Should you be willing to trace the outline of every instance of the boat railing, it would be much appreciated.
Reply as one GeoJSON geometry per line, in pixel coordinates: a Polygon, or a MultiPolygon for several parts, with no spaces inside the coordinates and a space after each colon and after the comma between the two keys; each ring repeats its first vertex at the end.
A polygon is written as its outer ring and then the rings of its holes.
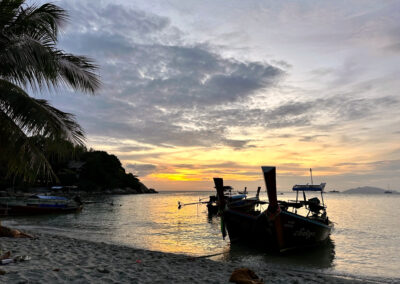
{"type": "Polygon", "coordinates": [[[315,216],[317,215],[321,215],[322,216],[326,211],[326,207],[325,205],[321,205],[315,201],[306,200],[306,201],[293,200],[289,200],[287,201],[278,201],[278,204],[282,207],[286,208],[286,210],[290,208],[292,208],[294,213],[297,213],[297,210],[303,208],[307,210],[307,217],[311,214],[315,216]]]}

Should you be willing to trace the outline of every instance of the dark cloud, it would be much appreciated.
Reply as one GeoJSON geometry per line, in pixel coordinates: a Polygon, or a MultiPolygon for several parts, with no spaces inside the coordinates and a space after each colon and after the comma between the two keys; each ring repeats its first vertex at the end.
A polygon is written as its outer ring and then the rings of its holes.
{"type": "MultiPolygon", "coordinates": [[[[237,149],[252,147],[247,140],[226,139],[226,128],[230,125],[225,123],[220,125],[211,120],[212,113],[230,104],[243,104],[256,93],[269,88],[279,82],[284,74],[282,70],[266,63],[256,62],[244,62],[223,58],[206,45],[202,44],[189,46],[181,44],[178,30],[171,26],[168,19],[152,14],[116,5],[109,5],[105,7],[92,7],[92,4],[71,4],[68,8],[74,21],[61,43],[68,50],[90,55],[99,61],[104,86],[100,95],[90,104],[91,112],[75,110],[88,132],[92,135],[111,136],[117,138],[127,138],[144,143],[161,146],[201,146],[226,145],[237,149]]],[[[64,99],[64,104],[71,104],[64,99]]],[[[225,115],[220,112],[217,116],[225,115]]]]}
{"type": "Polygon", "coordinates": [[[127,164],[126,167],[128,170],[130,172],[135,175],[140,177],[144,177],[156,171],[157,170],[157,166],[152,164],[127,164]]]}
{"type": "Polygon", "coordinates": [[[345,162],[341,163],[338,163],[333,166],[353,166],[358,165],[358,163],[350,162],[345,162]]]}
{"type": "MultiPolygon", "coordinates": [[[[321,134],[315,134],[302,137],[298,135],[302,141],[309,141],[321,137],[334,128],[349,122],[377,117],[384,109],[390,109],[398,104],[398,100],[392,97],[388,97],[368,99],[355,99],[345,96],[336,96],[328,98],[305,102],[291,102],[272,108],[259,109],[244,108],[239,105],[229,105],[230,109],[218,109],[219,107],[181,109],[172,111],[168,109],[162,110],[150,106],[145,109],[137,108],[121,100],[109,99],[104,99],[107,104],[107,109],[98,111],[95,116],[86,112],[80,113],[85,128],[90,130],[91,135],[100,135],[123,139],[131,139],[141,143],[166,147],[185,146],[199,146],[208,147],[218,145],[226,145],[236,149],[241,149],[251,147],[251,139],[230,139],[226,138],[228,127],[262,127],[266,129],[278,129],[296,127],[313,127],[320,130],[321,134]],[[326,121],[321,118],[330,118],[326,121]]],[[[284,138],[292,138],[294,134],[282,134],[275,137],[284,138]]]]}
{"type": "Polygon", "coordinates": [[[164,153],[158,153],[160,152],[154,153],[150,152],[150,153],[129,154],[119,154],[118,157],[123,160],[138,160],[150,158],[159,158],[164,153]]]}
{"type": "Polygon", "coordinates": [[[273,137],[280,138],[291,138],[295,136],[296,135],[285,133],[287,134],[276,135],[273,137]]]}
{"type": "Polygon", "coordinates": [[[235,149],[252,148],[257,147],[253,145],[249,145],[247,144],[253,140],[240,140],[226,139],[222,142],[226,145],[231,147],[235,149]]]}
{"type": "Polygon", "coordinates": [[[304,142],[313,141],[317,140],[320,137],[326,137],[329,135],[310,135],[306,136],[303,136],[298,140],[304,142]]]}
{"type": "Polygon", "coordinates": [[[119,147],[116,147],[115,150],[119,152],[131,152],[142,151],[146,151],[151,149],[151,147],[137,146],[123,146],[119,147]]]}
{"type": "Polygon", "coordinates": [[[349,162],[339,163],[333,166],[336,167],[344,167],[356,170],[361,169],[363,170],[357,174],[369,175],[369,178],[374,177],[381,177],[379,178],[398,176],[400,169],[400,160],[396,159],[397,160],[381,160],[370,162],[349,162]]]}

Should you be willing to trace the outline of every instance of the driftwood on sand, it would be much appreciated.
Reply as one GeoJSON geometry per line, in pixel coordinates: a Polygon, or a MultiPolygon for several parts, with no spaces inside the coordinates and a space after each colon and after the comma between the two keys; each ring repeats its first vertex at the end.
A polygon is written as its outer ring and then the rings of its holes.
{"type": "Polygon", "coordinates": [[[32,235],[22,232],[16,229],[12,229],[1,225],[1,221],[0,224],[0,237],[4,237],[21,238],[34,238],[32,235]]]}

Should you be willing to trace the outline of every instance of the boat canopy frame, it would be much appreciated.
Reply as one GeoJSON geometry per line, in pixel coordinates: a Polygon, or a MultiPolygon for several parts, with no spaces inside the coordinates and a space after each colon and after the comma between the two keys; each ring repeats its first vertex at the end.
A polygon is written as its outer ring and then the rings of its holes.
{"type": "Polygon", "coordinates": [[[321,192],[321,194],[322,206],[325,207],[323,195],[324,189],[326,185],[326,183],[322,183],[318,185],[314,185],[313,183],[312,170],[310,167],[310,170],[311,184],[299,185],[294,185],[292,189],[294,191],[296,191],[296,204],[298,201],[298,197],[299,191],[302,191],[305,204],[307,204],[307,201],[305,193],[307,191],[317,192],[321,192]]]}

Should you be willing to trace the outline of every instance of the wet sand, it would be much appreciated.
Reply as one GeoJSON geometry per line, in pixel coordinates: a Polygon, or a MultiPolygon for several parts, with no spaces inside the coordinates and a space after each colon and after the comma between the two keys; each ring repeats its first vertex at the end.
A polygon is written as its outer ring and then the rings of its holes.
{"type": "MultiPolygon", "coordinates": [[[[241,266],[234,263],[217,262],[206,258],[195,258],[183,255],[174,254],[151,251],[109,244],[93,242],[60,236],[33,232],[28,232],[38,237],[37,239],[24,239],[0,238],[0,246],[3,252],[11,251],[13,257],[20,255],[29,255],[31,259],[27,261],[11,263],[7,265],[1,265],[0,270],[6,273],[0,276],[0,283],[229,283],[229,278],[234,269],[241,266]]],[[[367,279],[348,277],[337,275],[265,267],[261,269],[257,268],[247,267],[254,270],[259,277],[264,279],[265,283],[373,283],[378,282],[367,279]]]]}

